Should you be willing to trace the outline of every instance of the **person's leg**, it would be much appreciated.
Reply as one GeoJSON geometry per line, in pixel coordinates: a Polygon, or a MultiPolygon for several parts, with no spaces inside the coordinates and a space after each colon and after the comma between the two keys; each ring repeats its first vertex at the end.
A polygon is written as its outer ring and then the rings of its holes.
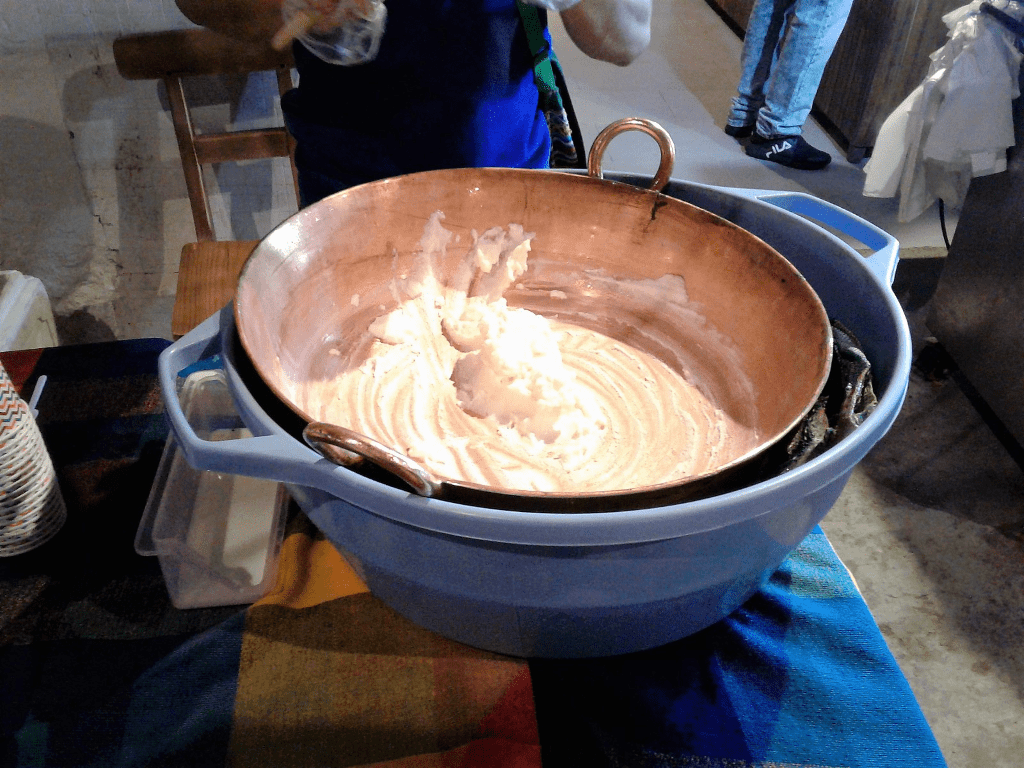
{"type": "Polygon", "coordinates": [[[759,111],[765,103],[765,88],[777,57],[787,15],[798,0],[756,0],[748,20],[741,57],[741,74],[737,89],[737,95],[733,100],[727,126],[734,128],[746,128],[754,125],[759,111]]]}
{"type": "Polygon", "coordinates": [[[853,0],[796,0],[773,68],[764,92],[764,103],[757,115],[757,134],[767,137],[799,135],[811,109],[824,70],[847,20],[853,0]]]}

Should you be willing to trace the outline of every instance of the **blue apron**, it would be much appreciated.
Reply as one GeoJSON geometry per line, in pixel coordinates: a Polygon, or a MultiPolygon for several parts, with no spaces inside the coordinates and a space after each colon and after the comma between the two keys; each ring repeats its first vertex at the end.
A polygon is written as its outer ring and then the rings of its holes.
{"type": "Polygon", "coordinates": [[[533,77],[532,58],[514,0],[388,0],[388,21],[376,60],[347,68],[325,63],[296,42],[295,59],[299,74],[299,86],[282,97],[285,120],[296,141],[296,158],[303,206],[355,184],[419,171],[463,167],[547,167],[550,138],[533,77]]]}

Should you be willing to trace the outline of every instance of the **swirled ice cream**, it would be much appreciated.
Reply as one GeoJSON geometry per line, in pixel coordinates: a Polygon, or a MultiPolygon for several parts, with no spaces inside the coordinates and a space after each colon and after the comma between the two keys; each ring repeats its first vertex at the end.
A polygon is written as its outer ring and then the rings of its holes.
{"type": "MultiPolygon", "coordinates": [[[[672,347],[651,330],[650,344],[626,344],[587,322],[585,311],[572,322],[507,302],[506,293],[530,295],[517,282],[526,272],[532,237],[516,224],[475,234],[453,275],[441,281],[437,266],[451,248],[459,247],[437,212],[424,231],[414,269],[391,279],[392,309],[382,309],[358,340],[348,336],[331,341],[315,375],[295,385],[289,397],[314,419],[344,426],[400,451],[443,478],[511,490],[566,492],[618,491],[672,482],[706,473],[748,452],[759,443],[756,433],[715,404],[681,359],[664,360],[646,348],[672,347]]],[[[592,275],[589,285],[597,281],[643,311],[674,312],[676,322],[705,322],[688,300],[681,277],[634,281],[592,275]]],[[[573,287],[533,287],[547,305],[571,304],[573,287]]]]}

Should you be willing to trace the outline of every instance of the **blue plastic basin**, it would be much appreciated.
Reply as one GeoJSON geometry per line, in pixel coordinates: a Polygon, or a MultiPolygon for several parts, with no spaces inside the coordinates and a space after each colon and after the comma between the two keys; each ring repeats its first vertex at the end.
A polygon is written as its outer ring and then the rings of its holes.
{"type": "MultiPolygon", "coordinates": [[[[854,332],[873,365],[878,406],[854,433],[814,460],[790,472],[746,488],[700,500],[648,509],[588,514],[526,513],[467,506],[420,497],[329,463],[270,418],[239,375],[233,318],[229,307],[168,348],[161,357],[161,381],[173,430],[188,461],[197,468],[269,478],[287,483],[301,508],[345,556],[376,596],[412,621],[457,641],[499,653],[528,657],[588,657],[638,651],[682,638],[725,617],[751,596],[834,505],[855,466],[890,428],[905,398],[911,362],[911,339],[904,314],[890,286],[898,258],[898,244],[891,236],[849,213],[808,195],[720,188],[672,180],[663,192],[713,212],[761,237],[790,260],[816,290],[831,317],[854,332]],[[174,391],[179,370],[220,351],[241,418],[257,438],[212,444],[196,438],[179,409],[174,391]],[[862,243],[871,255],[864,257],[832,230],[862,243]]],[[[608,173],[605,178],[648,186],[650,178],[608,173]]]]}

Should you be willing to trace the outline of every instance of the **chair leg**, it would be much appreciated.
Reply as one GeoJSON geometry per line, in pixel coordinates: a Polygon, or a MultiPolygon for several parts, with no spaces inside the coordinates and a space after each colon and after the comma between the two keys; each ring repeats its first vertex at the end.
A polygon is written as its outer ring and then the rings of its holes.
{"type": "Polygon", "coordinates": [[[197,240],[203,242],[214,240],[214,234],[206,190],[201,168],[195,148],[193,127],[186,103],[182,79],[178,77],[168,76],[164,80],[170,103],[173,123],[180,154],[196,232],[197,240]]]}
{"type": "MultiPolygon", "coordinates": [[[[301,203],[297,170],[295,164],[295,142],[293,137],[288,133],[286,127],[286,131],[295,193],[297,202],[301,203]]],[[[285,93],[293,88],[291,68],[278,68],[276,72],[279,94],[283,97],[285,93]]]]}

